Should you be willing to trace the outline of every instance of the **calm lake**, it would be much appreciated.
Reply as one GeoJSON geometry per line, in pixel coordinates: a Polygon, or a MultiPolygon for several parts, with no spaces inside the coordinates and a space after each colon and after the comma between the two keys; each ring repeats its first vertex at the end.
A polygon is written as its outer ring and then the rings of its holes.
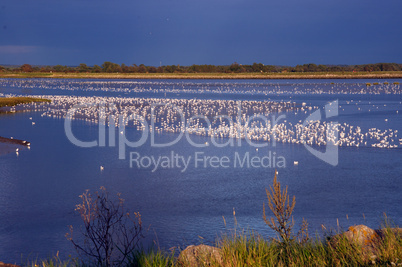
{"type": "MultiPolygon", "coordinates": [[[[146,139],[140,147],[126,147],[125,159],[119,159],[119,146],[97,146],[85,148],[73,144],[66,135],[64,118],[51,116],[42,109],[0,115],[0,136],[31,141],[31,148],[21,148],[18,155],[14,152],[0,156],[0,261],[21,264],[29,258],[44,258],[58,253],[63,259],[75,254],[72,245],[65,237],[70,224],[79,229],[80,219],[74,209],[80,200],[78,196],[87,189],[94,191],[103,186],[112,194],[121,193],[129,209],[140,212],[147,230],[144,246],[154,243],[165,250],[177,246],[182,249],[191,244],[213,244],[222,233],[228,233],[235,228],[256,231],[266,237],[274,237],[275,233],[262,220],[262,204],[267,201],[265,190],[272,182],[276,167],[281,185],[288,185],[290,194],[296,196],[294,219],[298,225],[304,217],[308,222],[310,234],[322,234],[322,224],[328,229],[337,229],[337,219],[343,230],[354,224],[364,224],[374,228],[381,226],[384,213],[398,225],[402,223],[402,114],[401,79],[383,80],[208,80],[96,80],[0,79],[0,96],[10,95],[67,96],[70,100],[75,97],[100,97],[106,102],[124,99],[151,99],[213,100],[220,103],[256,101],[291,102],[299,107],[303,105],[313,108],[304,112],[282,111],[271,116],[284,115],[283,123],[303,121],[315,111],[336,100],[339,106],[338,115],[330,119],[346,127],[352,137],[356,128],[366,137],[376,134],[365,146],[339,146],[338,151],[338,164],[334,166],[313,155],[303,144],[276,142],[256,149],[255,143],[264,144],[262,140],[251,144],[243,139],[235,140],[234,144],[221,147],[212,144],[211,136],[189,135],[191,142],[184,136],[170,146],[158,147],[152,145],[150,135],[155,134],[156,142],[167,143],[178,138],[178,133],[165,132],[144,134],[135,127],[126,127],[124,135],[130,140],[146,139]],[[171,158],[170,165],[156,167],[152,165],[152,158],[171,158]],[[394,148],[373,147],[369,144],[378,136],[378,145],[385,138],[394,148]],[[263,164],[246,163],[253,158],[266,160],[263,164]],[[220,164],[208,161],[212,156],[227,162],[220,164]],[[178,159],[188,159],[187,166],[178,159]],[[233,217],[233,209],[236,214],[237,226],[233,217]],[[130,160],[130,155],[136,157],[138,161],[130,160]],[[193,144],[209,144],[197,147],[193,144]]],[[[85,120],[72,120],[72,131],[77,139],[87,142],[99,139],[99,125],[85,120]]],[[[113,136],[117,143],[121,137],[120,129],[116,128],[113,136]]],[[[220,145],[228,139],[221,138],[220,145]]]]}

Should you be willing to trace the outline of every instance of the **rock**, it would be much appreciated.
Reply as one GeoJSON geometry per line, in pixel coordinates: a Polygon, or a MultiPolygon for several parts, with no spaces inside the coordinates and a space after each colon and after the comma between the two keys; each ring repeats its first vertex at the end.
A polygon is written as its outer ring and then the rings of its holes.
{"type": "Polygon", "coordinates": [[[214,266],[222,264],[222,260],[221,249],[212,246],[204,245],[197,245],[199,246],[190,245],[184,250],[179,254],[178,261],[181,266],[214,266]]]}
{"type": "Polygon", "coordinates": [[[364,249],[368,249],[375,248],[375,244],[379,241],[379,236],[376,232],[376,231],[364,225],[359,225],[355,226],[350,226],[348,230],[348,231],[343,234],[349,241],[355,243],[355,244],[360,246],[364,249]]]}
{"type": "Polygon", "coordinates": [[[355,226],[350,226],[348,231],[333,237],[330,242],[333,247],[335,247],[339,245],[340,240],[344,238],[351,243],[361,247],[364,258],[368,261],[376,260],[377,256],[377,246],[380,242],[381,238],[376,231],[364,225],[357,225],[355,226]]]}
{"type": "Polygon", "coordinates": [[[381,247],[385,241],[385,239],[389,233],[397,237],[402,238],[402,228],[385,228],[377,230],[374,230],[364,225],[358,225],[349,227],[348,231],[341,234],[335,235],[330,241],[330,246],[337,247],[343,238],[352,243],[362,248],[362,255],[367,263],[371,262],[372,264],[376,264],[376,259],[378,258],[381,247]]]}

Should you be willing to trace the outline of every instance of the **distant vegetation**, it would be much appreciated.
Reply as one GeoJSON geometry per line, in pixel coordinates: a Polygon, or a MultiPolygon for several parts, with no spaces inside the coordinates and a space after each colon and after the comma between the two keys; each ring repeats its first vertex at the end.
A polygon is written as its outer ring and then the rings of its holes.
{"type": "Polygon", "coordinates": [[[193,65],[189,66],[171,65],[155,67],[156,66],[146,66],[143,64],[138,65],[134,64],[129,66],[124,64],[118,64],[110,62],[104,62],[101,66],[97,65],[89,66],[83,63],[78,66],[64,66],[60,65],[50,66],[34,66],[27,64],[19,66],[0,66],[0,73],[32,73],[36,73],[40,72],[45,73],[279,73],[294,72],[301,73],[324,72],[377,72],[402,71],[402,64],[392,63],[383,63],[359,65],[324,65],[308,64],[293,66],[283,66],[265,65],[261,63],[254,63],[251,65],[243,65],[236,62],[230,65],[193,65]]]}

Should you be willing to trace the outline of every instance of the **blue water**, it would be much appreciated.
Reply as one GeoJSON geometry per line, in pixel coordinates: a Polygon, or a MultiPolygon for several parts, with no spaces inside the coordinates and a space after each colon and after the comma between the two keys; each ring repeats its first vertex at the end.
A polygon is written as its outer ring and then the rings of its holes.
{"type": "MultiPolygon", "coordinates": [[[[64,238],[70,224],[79,230],[80,218],[74,211],[75,205],[79,203],[79,195],[87,189],[96,190],[103,185],[112,193],[121,192],[128,208],[141,213],[144,224],[149,229],[144,244],[150,244],[155,239],[161,247],[167,249],[173,246],[183,248],[190,244],[199,243],[212,244],[220,234],[235,228],[232,209],[236,209],[237,229],[253,229],[265,236],[275,236],[262,219],[262,205],[266,200],[265,189],[273,182],[274,166],[263,168],[233,166],[235,155],[268,156],[285,159],[285,166],[278,168],[278,178],[283,185],[289,185],[289,194],[297,196],[294,217],[297,224],[304,218],[309,222],[310,233],[322,233],[321,224],[328,229],[337,227],[337,218],[342,228],[355,224],[365,224],[371,227],[379,227],[384,213],[397,224],[402,224],[402,152],[401,148],[385,149],[366,147],[339,147],[339,164],[334,167],[313,156],[301,145],[279,143],[257,150],[242,140],[240,145],[218,148],[211,145],[204,148],[194,148],[184,137],[174,146],[163,148],[151,148],[149,137],[146,144],[137,148],[127,148],[126,160],[119,160],[117,147],[80,148],[72,144],[67,138],[64,131],[64,120],[41,117],[39,111],[0,115],[0,136],[9,137],[31,141],[31,148],[20,149],[19,155],[12,153],[0,156],[0,257],[1,261],[21,263],[29,257],[46,257],[58,253],[63,259],[74,252],[72,245],[64,238]],[[231,163],[228,168],[219,168],[196,166],[193,160],[185,171],[178,167],[159,169],[153,172],[151,168],[130,168],[129,152],[135,152],[143,156],[170,156],[172,152],[184,157],[195,157],[196,152],[208,156],[228,157],[231,163]]],[[[402,131],[402,94],[311,94],[306,91],[302,94],[257,94],[249,88],[275,87],[279,85],[284,91],[295,87],[330,88],[333,81],[340,88],[354,88],[374,80],[294,81],[141,81],[141,88],[171,88],[179,92],[167,92],[167,97],[228,99],[289,100],[319,106],[339,98],[341,109],[337,120],[368,129],[372,127],[402,131]],[[243,89],[249,93],[196,93],[201,87],[208,89],[222,87],[225,82],[229,88],[243,89]],[[190,93],[179,93],[183,87],[197,89],[190,93]]],[[[28,88],[17,88],[1,80],[0,93],[51,95],[86,95],[119,96],[123,92],[113,91],[86,90],[81,82],[75,90],[62,89],[63,80],[51,86],[40,79],[28,88]]],[[[74,120],[73,125],[74,134],[81,139],[89,141],[98,138],[98,126],[74,120]]],[[[129,92],[123,96],[138,97],[164,96],[165,92],[129,92]]],[[[126,128],[126,133],[133,141],[142,134],[133,128],[126,128]]],[[[162,134],[157,136],[159,142],[167,142],[178,135],[162,134]]],[[[191,136],[193,141],[202,144],[211,140],[207,137],[191,136]]],[[[121,88],[112,81],[107,81],[109,88],[121,88]]]]}

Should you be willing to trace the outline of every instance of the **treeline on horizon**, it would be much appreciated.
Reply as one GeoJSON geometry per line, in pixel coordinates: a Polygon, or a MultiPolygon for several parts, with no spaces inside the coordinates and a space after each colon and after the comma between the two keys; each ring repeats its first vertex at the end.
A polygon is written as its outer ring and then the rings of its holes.
{"type": "Polygon", "coordinates": [[[118,64],[110,62],[104,62],[101,66],[97,65],[91,66],[82,63],[78,66],[64,66],[60,65],[50,66],[32,66],[28,64],[24,64],[20,66],[0,66],[0,72],[22,72],[26,73],[33,72],[42,72],[47,73],[51,72],[70,73],[259,73],[272,73],[295,72],[362,72],[385,71],[402,71],[402,64],[392,63],[382,63],[358,65],[322,65],[310,64],[298,65],[294,67],[290,66],[283,66],[265,65],[261,63],[254,63],[251,65],[243,65],[236,62],[230,65],[193,65],[189,66],[171,65],[155,67],[156,66],[146,66],[143,64],[138,65],[134,64],[129,66],[124,64],[118,64]]]}

